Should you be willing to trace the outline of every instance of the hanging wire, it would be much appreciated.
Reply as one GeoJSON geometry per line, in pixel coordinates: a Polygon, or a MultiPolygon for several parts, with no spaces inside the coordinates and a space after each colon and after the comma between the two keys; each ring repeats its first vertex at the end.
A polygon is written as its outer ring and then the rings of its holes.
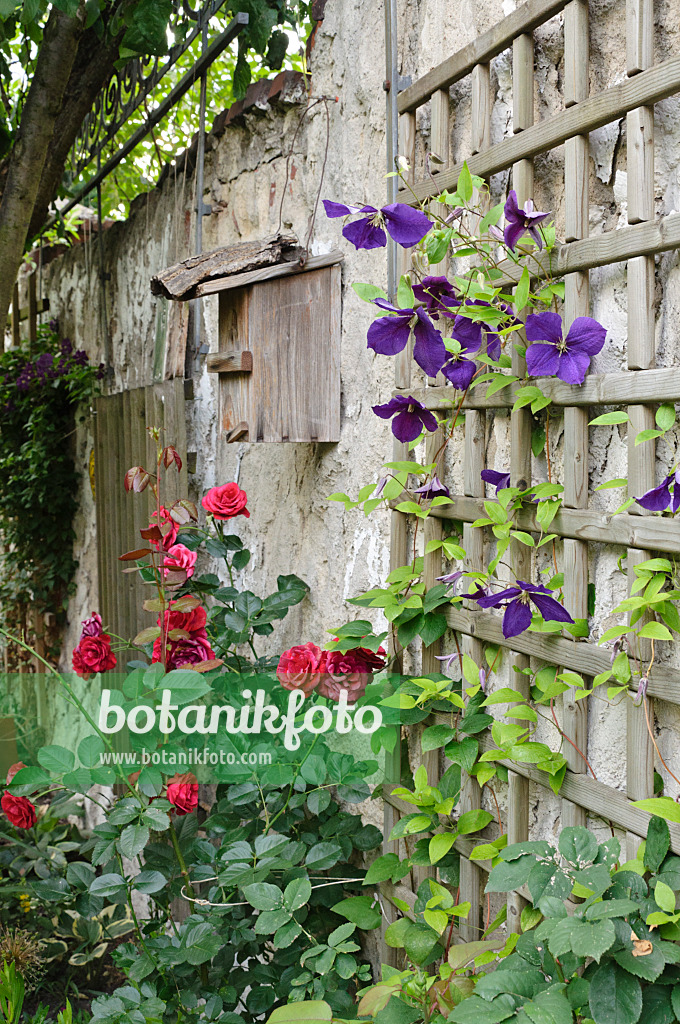
{"type": "MultiPolygon", "coordinates": [[[[225,907],[250,906],[249,901],[221,903],[223,902],[214,902],[198,897],[189,897],[185,891],[185,885],[183,885],[180,891],[181,897],[190,902],[198,906],[225,907]]],[[[349,882],[358,883],[362,882],[362,878],[336,878],[332,880],[324,880],[323,884],[312,886],[312,890],[349,882]]],[[[211,876],[204,879],[190,880],[191,885],[199,885],[206,882],[218,880],[219,876],[211,876]]],[[[322,878],[325,879],[325,876],[310,876],[310,880],[322,878]]]]}
{"type": "Polygon", "coordinates": [[[319,104],[323,103],[326,117],[326,139],[318,190],[302,254],[299,260],[300,266],[305,267],[309,256],[309,249],[322,189],[328,157],[330,141],[330,120],[329,101],[339,103],[339,97],[323,95],[309,102],[298,121],[286,160],[286,169],[285,180],[280,202],[277,234],[281,232],[282,223],[283,207],[290,178],[290,170],[295,144],[302,126],[309,113],[319,104]]]}

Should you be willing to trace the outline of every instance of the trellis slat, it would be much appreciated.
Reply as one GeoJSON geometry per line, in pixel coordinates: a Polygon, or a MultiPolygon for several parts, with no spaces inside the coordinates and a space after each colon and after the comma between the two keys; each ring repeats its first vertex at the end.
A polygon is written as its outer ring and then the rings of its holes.
{"type": "MultiPolygon", "coordinates": [[[[511,651],[520,652],[554,665],[560,665],[588,676],[594,676],[609,670],[611,662],[610,651],[593,643],[572,641],[555,636],[544,637],[537,633],[526,633],[507,639],[503,637],[500,617],[487,614],[481,615],[452,607],[445,612],[449,627],[465,635],[475,637],[480,641],[502,646],[511,651]]],[[[649,676],[648,693],[674,704],[680,704],[680,670],[669,666],[655,664],[649,676]]]]}
{"type": "MultiPolygon", "coordinates": [[[[645,105],[630,112],[627,117],[627,209],[629,223],[651,221],[654,216],[654,110],[645,105]]],[[[629,370],[638,372],[654,367],[655,358],[654,313],[654,257],[642,256],[628,262],[627,312],[628,322],[627,357],[629,370]]],[[[644,799],[654,795],[654,749],[649,729],[653,728],[653,707],[650,699],[641,693],[639,708],[632,701],[627,704],[627,794],[632,799],[644,799]]],[[[634,437],[639,430],[654,428],[654,411],[648,405],[629,406],[628,449],[629,494],[640,494],[654,486],[655,466],[655,445],[653,441],[636,446],[634,437]]],[[[653,0],[626,0],[628,75],[637,74],[653,64],[653,0]]],[[[636,580],[635,566],[647,558],[648,552],[629,546],[627,557],[629,591],[636,580]]],[[[627,857],[633,857],[639,845],[639,838],[632,829],[627,836],[627,857]]],[[[641,658],[647,660],[651,655],[651,643],[639,640],[641,658]]],[[[631,512],[645,518],[647,512],[640,506],[634,505],[631,512]]]]}
{"type": "MultiPolygon", "coordinates": [[[[467,494],[480,497],[484,496],[484,484],[480,475],[485,466],[486,420],[484,411],[475,411],[466,415],[464,430],[464,486],[467,494]]],[[[475,65],[472,72],[471,148],[490,145],[491,91],[489,65],[475,65]]],[[[467,918],[460,920],[459,936],[465,941],[477,940],[481,933],[482,874],[477,864],[462,856],[460,864],[460,899],[471,903],[471,910],[467,918]]],[[[483,569],[484,555],[484,539],[482,530],[472,530],[467,524],[464,528],[464,546],[467,554],[466,567],[473,569],[483,569]]],[[[476,779],[462,771],[460,808],[462,813],[481,808],[481,789],[476,779]]],[[[484,665],[484,648],[481,642],[471,637],[463,639],[463,649],[479,667],[484,665]]]]}
{"type": "MultiPolygon", "coordinates": [[[[680,553],[680,532],[674,519],[655,516],[642,517],[626,514],[614,516],[585,509],[563,509],[556,516],[550,526],[550,531],[561,537],[573,538],[585,541],[635,547],[645,549],[648,557],[650,552],[657,551],[672,554],[680,553]]],[[[450,504],[431,508],[430,517],[471,522],[486,515],[482,500],[458,495],[452,495],[450,504]]],[[[525,507],[514,516],[517,527],[528,532],[541,533],[533,511],[530,507],[525,507]]],[[[406,491],[402,500],[408,500],[406,491]]]]}
{"type": "MultiPolygon", "coordinates": [[[[513,129],[515,133],[526,130],[533,124],[534,116],[533,92],[534,88],[534,45],[532,36],[524,34],[513,41],[513,129]]],[[[510,462],[511,484],[525,490],[532,482],[531,447],[532,422],[529,407],[524,407],[511,412],[511,451],[510,462]]],[[[526,778],[516,772],[508,772],[508,841],[512,843],[526,841],[528,837],[529,782],[526,778]]],[[[534,177],[533,160],[521,160],[513,165],[512,182],[520,206],[533,197],[534,177]]],[[[515,539],[511,548],[517,577],[523,580],[532,579],[532,558],[530,548],[515,539]]],[[[529,679],[523,671],[529,667],[529,659],[521,652],[512,656],[513,684],[526,699],[530,694],[529,679]]],[[[521,914],[527,899],[516,893],[509,893],[507,901],[508,925],[513,932],[521,933],[521,914]]],[[[513,345],[512,354],[512,373],[520,378],[526,375],[526,361],[513,345]]]]}
{"type": "MultiPolygon", "coordinates": [[[[408,517],[393,510],[390,520],[390,571],[408,563],[408,517]]],[[[408,179],[413,181],[413,170],[415,159],[415,115],[405,114],[399,118],[399,152],[409,163],[408,179]]],[[[397,736],[394,749],[385,753],[385,780],[387,784],[399,782],[401,775],[401,728],[396,728],[397,736]]],[[[400,845],[398,840],[389,840],[390,834],[400,817],[393,806],[384,801],[384,827],[383,854],[394,853],[400,856],[400,845]]],[[[411,344],[395,358],[395,385],[409,389],[411,374],[411,344]]],[[[398,918],[395,906],[389,903],[384,907],[382,955],[385,963],[396,967],[399,961],[397,950],[384,944],[384,927],[398,918]]],[[[392,671],[399,672],[403,669],[402,654],[395,649],[393,636],[391,634],[389,647],[392,671]]],[[[398,246],[397,253],[397,277],[409,269],[410,257],[407,251],[398,246]]],[[[408,446],[394,438],[393,443],[393,460],[402,461],[409,459],[408,446]]]]}
{"type": "MultiPolygon", "coordinates": [[[[621,406],[630,404],[672,402],[680,400],[680,376],[675,366],[661,369],[641,371],[636,373],[624,372],[595,375],[588,375],[582,385],[568,385],[554,378],[537,378],[532,381],[556,406],[580,406],[603,405],[621,406]]],[[[485,399],[485,384],[470,392],[464,404],[464,409],[479,409],[510,408],[514,403],[514,395],[509,387],[485,399]]],[[[443,411],[451,408],[451,403],[456,401],[455,389],[450,386],[424,389],[418,388],[409,392],[429,409],[443,411]]]]}
{"type": "MultiPolygon", "coordinates": [[[[586,407],[566,406],[564,416],[564,488],[563,503],[565,508],[586,508],[588,503],[588,411],[586,407]]],[[[589,89],[589,25],[587,1],[573,0],[565,9],[565,107],[587,100],[589,89]]],[[[588,171],[588,135],[579,135],[567,140],[565,159],[565,232],[567,238],[579,239],[588,235],[589,190],[588,171]]],[[[564,605],[574,618],[586,619],[588,615],[588,545],[581,540],[566,539],[563,547],[564,605]]],[[[564,693],[562,703],[563,729],[570,742],[565,743],[563,750],[569,768],[576,773],[584,773],[588,733],[587,704],[585,700],[577,701],[572,688],[564,693]]],[[[565,332],[577,317],[587,316],[589,312],[589,279],[586,271],[572,273],[565,278],[565,332]]],[[[561,819],[564,826],[584,825],[587,819],[582,808],[563,798],[561,805],[561,819]]]]}

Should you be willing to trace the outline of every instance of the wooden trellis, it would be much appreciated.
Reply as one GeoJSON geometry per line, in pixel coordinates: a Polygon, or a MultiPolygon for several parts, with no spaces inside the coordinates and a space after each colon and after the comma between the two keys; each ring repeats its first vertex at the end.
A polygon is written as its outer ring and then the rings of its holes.
{"type": "MultiPolygon", "coordinates": [[[[463,162],[449,162],[449,87],[470,75],[472,90],[470,172],[485,177],[510,168],[520,204],[533,195],[533,157],[564,144],[565,242],[552,253],[552,274],[565,277],[565,320],[589,314],[589,269],[615,262],[627,261],[628,318],[627,371],[588,377],[580,388],[549,378],[536,382],[553,403],[564,408],[564,502],[550,529],[564,540],[563,555],[565,605],[574,618],[587,618],[588,544],[593,541],[626,548],[629,584],[635,580],[634,566],[657,552],[680,553],[680,533],[676,521],[646,517],[638,506],[614,518],[588,509],[588,430],[589,406],[627,405],[629,494],[638,495],[654,486],[654,446],[648,443],[635,448],[637,432],[654,426],[654,405],[680,400],[680,374],[677,367],[655,368],[654,309],[654,255],[680,247],[680,213],[654,219],[654,103],[680,91],[680,56],[653,64],[653,0],[627,0],[627,80],[589,96],[589,14],[587,0],[531,0],[399,94],[399,152],[415,166],[417,108],[430,102],[432,151],[445,160],[441,172],[417,180],[411,170],[411,192],[404,190],[399,199],[408,203],[414,193],[421,200],[455,187],[463,162]],[[627,227],[588,238],[589,182],[588,132],[627,115],[627,227]],[[564,110],[534,124],[534,30],[562,11],[564,19],[564,110]],[[513,135],[491,146],[490,60],[513,48],[513,135]]],[[[584,824],[588,815],[601,816],[627,832],[629,858],[646,834],[649,816],[630,803],[653,795],[654,750],[645,722],[645,709],[628,702],[626,794],[587,776],[583,758],[566,743],[567,773],[560,793],[562,825],[584,824]]],[[[448,625],[463,635],[464,649],[481,666],[485,643],[504,646],[519,670],[534,658],[591,677],[609,669],[610,653],[594,643],[527,633],[505,640],[500,619],[471,605],[447,610],[448,625]]],[[[433,510],[425,525],[425,541],[441,536],[443,519],[463,520],[468,569],[483,568],[483,536],[471,523],[482,515],[486,409],[511,408],[515,400],[510,386],[487,400],[478,388],[465,402],[464,494],[453,496],[453,503],[433,510]]],[[[463,941],[481,936],[481,897],[490,864],[467,859],[475,841],[460,839],[455,844],[461,855],[460,901],[470,900],[473,910],[459,930],[463,941]]],[[[508,842],[520,842],[528,837],[529,782],[548,787],[547,773],[509,762],[508,842]]],[[[511,484],[523,488],[531,485],[530,410],[511,412],[511,484]]],[[[396,359],[396,393],[411,394],[433,411],[450,411],[453,389],[435,380],[413,391],[409,350],[396,359]]],[[[680,670],[656,663],[649,677],[647,713],[652,722],[652,696],[680,705],[680,670]]],[[[397,819],[413,808],[390,794],[400,777],[399,743],[387,766],[384,852],[397,851],[387,838],[397,819]]],[[[587,700],[576,702],[568,691],[564,696],[562,729],[583,752],[587,750],[587,700]]],[[[391,569],[409,562],[408,517],[392,512],[391,569]]],[[[414,869],[413,887],[383,883],[388,919],[396,918],[395,897],[413,907],[417,886],[431,869],[414,869]]],[[[518,932],[526,888],[509,895],[508,926],[518,932]]],[[[479,807],[481,794],[475,779],[465,780],[461,810],[479,807]]],[[[531,580],[530,549],[519,544],[515,553],[518,578],[531,580]]],[[[425,555],[425,578],[429,587],[442,572],[441,554],[425,555]]],[[[439,643],[422,649],[423,673],[438,671],[439,643]]],[[[438,751],[422,755],[431,785],[438,781],[438,751]]],[[[517,528],[537,531],[532,511],[518,515],[517,528]]],[[[670,825],[672,849],[680,854],[680,826],[670,825]]],[[[436,434],[428,442],[426,461],[432,461],[441,441],[436,434]]],[[[520,276],[515,264],[507,264],[505,282],[510,287],[520,276]]],[[[528,677],[515,674],[513,686],[528,693],[528,677]]],[[[514,352],[512,372],[523,377],[524,361],[514,352]]],[[[408,446],[395,442],[394,459],[406,460],[408,446]]],[[[410,255],[400,251],[401,274],[410,268],[410,255]]],[[[533,273],[541,277],[543,255],[537,253],[533,273]]],[[[385,961],[395,963],[395,949],[383,949],[385,961]]]]}

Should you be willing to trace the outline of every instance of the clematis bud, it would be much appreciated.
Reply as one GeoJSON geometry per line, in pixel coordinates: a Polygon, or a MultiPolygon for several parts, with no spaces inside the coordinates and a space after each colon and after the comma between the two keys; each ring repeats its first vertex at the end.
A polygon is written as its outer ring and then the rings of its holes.
{"type": "Polygon", "coordinates": [[[642,706],[647,694],[648,685],[649,681],[647,676],[642,676],[638,685],[637,695],[633,702],[634,706],[638,707],[642,706]]]}

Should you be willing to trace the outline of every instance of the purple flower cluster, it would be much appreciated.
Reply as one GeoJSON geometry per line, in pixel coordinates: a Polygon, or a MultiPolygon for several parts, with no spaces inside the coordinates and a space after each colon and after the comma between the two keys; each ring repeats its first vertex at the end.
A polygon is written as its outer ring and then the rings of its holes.
{"type": "MultiPolygon", "coordinates": [[[[67,374],[76,366],[87,366],[89,362],[87,353],[82,350],[74,350],[72,343],[69,339],[64,339],[60,344],[59,353],[55,354],[47,352],[42,354],[33,362],[27,362],[16,380],[15,385],[18,391],[26,392],[35,384],[42,387],[49,382],[67,374]]],[[[98,380],[103,376],[104,368],[101,364],[97,374],[98,380]]]]}

